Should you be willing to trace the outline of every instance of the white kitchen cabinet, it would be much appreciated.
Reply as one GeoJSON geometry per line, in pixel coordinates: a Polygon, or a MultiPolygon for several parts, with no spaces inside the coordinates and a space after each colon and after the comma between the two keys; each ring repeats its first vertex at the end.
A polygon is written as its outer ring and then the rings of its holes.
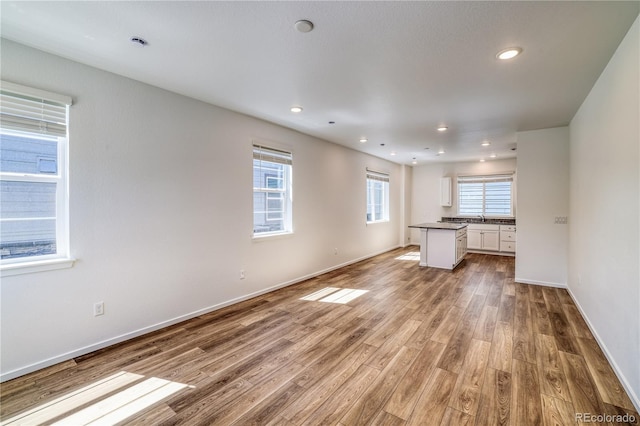
{"type": "Polygon", "coordinates": [[[478,250],[482,249],[482,231],[478,229],[468,229],[467,234],[467,248],[470,249],[478,250]]]}
{"type": "Polygon", "coordinates": [[[467,248],[471,250],[494,251],[500,251],[500,229],[499,225],[477,224],[470,224],[467,229],[467,248]]]}
{"type": "Polygon", "coordinates": [[[441,268],[452,270],[463,260],[467,252],[467,225],[451,223],[442,223],[424,223],[408,226],[412,228],[420,229],[420,259],[419,266],[441,268]]]}
{"type": "Polygon", "coordinates": [[[516,227],[512,226],[500,225],[500,252],[515,253],[516,249],[516,227]]]}
{"type": "Polygon", "coordinates": [[[453,230],[447,229],[435,229],[431,228],[426,232],[427,236],[426,261],[426,266],[447,269],[453,269],[462,261],[466,253],[466,229],[453,230]]]}
{"type": "Polygon", "coordinates": [[[465,231],[464,233],[457,237],[456,240],[456,264],[460,262],[463,259],[467,252],[467,234],[465,231]]]}
{"type": "Polygon", "coordinates": [[[483,250],[495,251],[499,251],[500,246],[499,231],[482,231],[483,238],[482,239],[482,244],[483,250]]]}
{"type": "Polygon", "coordinates": [[[446,207],[452,207],[452,177],[441,177],[440,180],[440,205],[446,207]]]}

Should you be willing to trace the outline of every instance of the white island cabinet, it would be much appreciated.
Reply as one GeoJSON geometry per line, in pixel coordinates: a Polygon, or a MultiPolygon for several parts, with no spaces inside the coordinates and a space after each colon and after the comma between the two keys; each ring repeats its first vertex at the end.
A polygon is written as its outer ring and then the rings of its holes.
{"type": "Polygon", "coordinates": [[[463,260],[467,250],[467,235],[466,224],[445,223],[424,223],[408,226],[411,228],[417,228],[421,230],[420,245],[420,266],[425,266],[452,270],[463,260]]]}

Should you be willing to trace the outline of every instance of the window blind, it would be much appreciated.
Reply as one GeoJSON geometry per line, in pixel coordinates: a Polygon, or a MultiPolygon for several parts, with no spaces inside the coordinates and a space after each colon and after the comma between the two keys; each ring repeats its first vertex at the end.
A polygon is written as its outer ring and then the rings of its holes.
{"type": "Polygon", "coordinates": [[[0,86],[0,126],[5,129],[55,136],[67,136],[67,107],[72,104],[71,98],[65,96],[30,88],[12,83],[1,81],[0,86]]]}
{"type": "Polygon", "coordinates": [[[513,175],[485,175],[483,176],[458,176],[457,179],[458,183],[475,183],[496,182],[513,182],[513,175]]]}
{"type": "Polygon", "coordinates": [[[367,179],[375,180],[385,182],[389,182],[389,174],[386,173],[378,172],[367,169],[366,176],[367,179]]]}
{"type": "Polygon", "coordinates": [[[509,216],[512,215],[512,189],[513,175],[485,175],[483,176],[460,176],[457,178],[458,184],[459,215],[465,215],[509,216]]]}
{"type": "Polygon", "coordinates": [[[287,151],[279,150],[258,145],[253,145],[253,156],[254,160],[264,161],[269,162],[288,165],[292,165],[292,153],[287,151]]]}

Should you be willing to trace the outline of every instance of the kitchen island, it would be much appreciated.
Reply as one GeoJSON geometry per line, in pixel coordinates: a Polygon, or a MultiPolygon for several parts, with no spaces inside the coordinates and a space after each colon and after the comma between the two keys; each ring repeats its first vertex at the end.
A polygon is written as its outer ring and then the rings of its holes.
{"type": "Polygon", "coordinates": [[[467,250],[467,225],[458,223],[421,223],[423,224],[410,225],[409,228],[416,228],[421,230],[420,239],[420,266],[425,266],[452,270],[463,260],[467,250]]]}

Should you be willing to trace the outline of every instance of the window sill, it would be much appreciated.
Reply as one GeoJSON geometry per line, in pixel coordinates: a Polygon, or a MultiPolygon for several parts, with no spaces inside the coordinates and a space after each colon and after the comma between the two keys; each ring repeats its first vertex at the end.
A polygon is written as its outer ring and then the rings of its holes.
{"type": "Polygon", "coordinates": [[[59,259],[40,260],[38,261],[22,262],[0,265],[0,277],[5,277],[24,274],[34,273],[52,270],[71,268],[77,259],[67,258],[57,258],[59,259]]]}
{"type": "Polygon", "coordinates": [[[381,220],[379,221],[374,221],[366,222],[366,225],[372,225],[379,224],[388,223],[391,221],[389,220],[381,220]]]}
{"type": "Polygon", "coordinates": [[[252,240],[257,242],[259,241],[263,241],[283,238],[287,238],[293,236],[293,232],[283,232],[279,233],[275,233],[257,234],[252,235],[252,240]]]}

